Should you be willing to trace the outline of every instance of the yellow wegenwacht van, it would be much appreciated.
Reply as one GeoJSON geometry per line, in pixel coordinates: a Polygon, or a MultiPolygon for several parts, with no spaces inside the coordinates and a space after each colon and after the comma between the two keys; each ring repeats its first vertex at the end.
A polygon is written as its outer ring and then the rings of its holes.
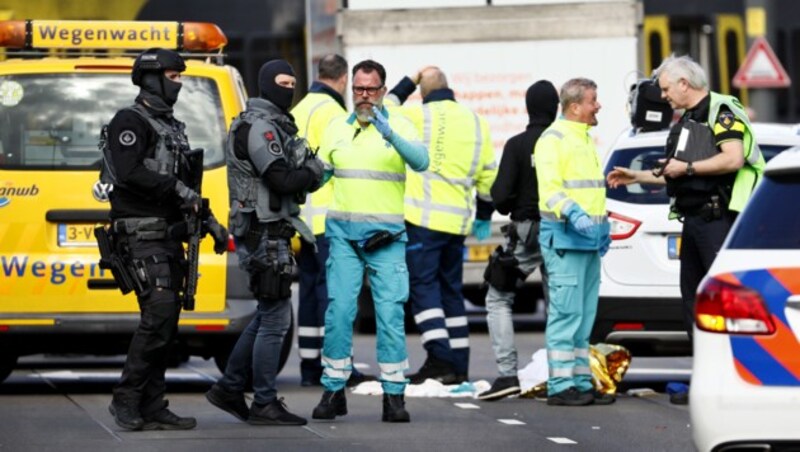
{"type": "MultiPolygon", "coordinates": [[[[135,55],[145,48],[160,47],[177,50],[188,60],[181,93],[175,108],[176,117],[186,123],[191,147],[206,149],[202,196],[208,197],[216,217],[225,224],[229,212],[224,147],[228,124],[244,107],[247,95],[238,70],[223,63],[222,49],[228,40],[216,25],[204,23],[113,21],[0,21],[0,51],[4,50],[6,59],[0,62],[0,383],[14,370],[18,356],[41,353],[124,354],[140,315],[134,294],[122,296],[108,271],[98,268],[99,254],[93,234],[94,225],[107,221],[109,187],[98,182],[101,154],[98,145],[100,130],[120,108],[131,105],[138,91],[129,78],[135,55]]],[[[246,274],[239,270],[234,252],[214,255],[212,239],[202,241],[196,308],[181,314],[175,357],[180,360],[194,354],[213,359],[223,368],[235,340],[254,314],[256,303],[249,292],[246,274]]],[[[286,337],[281,366],[290,352],[292,331],[286,337]]]]}

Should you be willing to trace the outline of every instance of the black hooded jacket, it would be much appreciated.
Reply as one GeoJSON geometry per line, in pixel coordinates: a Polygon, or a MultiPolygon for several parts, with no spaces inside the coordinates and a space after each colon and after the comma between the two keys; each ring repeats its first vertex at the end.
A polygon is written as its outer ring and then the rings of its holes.
{"type": "Polygon", "coordinates": [[[509,139],[505,144],[496,180],[490,190],[495,209],[502,214],[509,215],[513,221],[540,220],[540,215],[538,206],[539,200],[536,175],[532,163],[533,149],[542,132],[555,120],[558,106],[558,93],[553,85],[546,81],[539,81],[532,85],[526,93],[526,104],[529,115],[529,123],[525,131],[509,139]]]}

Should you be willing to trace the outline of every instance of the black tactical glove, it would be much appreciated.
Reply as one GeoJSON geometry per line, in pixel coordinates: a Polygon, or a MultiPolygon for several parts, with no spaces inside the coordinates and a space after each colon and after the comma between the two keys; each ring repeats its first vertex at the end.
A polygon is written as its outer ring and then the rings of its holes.
{"type": "Polygon", "coordinates": [[[214,241],[214,252],[217,254],[222,254],[227,250],[229,234],[225,227],[218,223],[217,219],[213,215],[209,215],[207,219],[203,223],[205,231],[204,232],[210,233],[214,241]]]}
{"type": "Polygon", "coordinates": [[[198,193],[192,189],[186,186],[182,181],[178,180],[175,186],[175,191],[178,196],[182,199],[183,203],[181,208],[189,210],[193,210],[197,212],[201,203],[201,199],[198,193]]]}
{"type": "Polygon", "coordinates": [[[319,159],[315,157],[307,157],[304,163],[304,166],[311,171],[314,176],[314,179],[308,191],[313,192],[317,190],[321,187],[323,179],[324,173],[324,166],[323,162],[319,159]]]}

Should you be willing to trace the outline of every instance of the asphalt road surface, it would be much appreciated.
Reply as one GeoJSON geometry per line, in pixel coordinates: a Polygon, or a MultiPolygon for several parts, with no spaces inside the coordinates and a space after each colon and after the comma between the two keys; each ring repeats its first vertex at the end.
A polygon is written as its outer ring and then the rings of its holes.
{"type": "MultiPolygon", "coordinates": [[[[18,369],[0,387],[0,451],[103,451],[107,450],[156,451],[239,451],[259,450],[282,451],[457,451],[543,451],[558,450],[617,451],[623,450],[676,451],[693,450],[687,406],[671,405],[663,390],[667,381],[688,381],[691,358],[635,358],[622,390],[648,388],[656,390],[650,396],[636,397],[621,394],[613,406],[549,407],[541,400],[515,398],[489,403],[470,398],[406,398],[411,424],[381,423],[381,397],[348,394],[349,414],[332,422],[311,421],[310,414],[323,390],[299,387],[299,360],[294,352],[278,380],[279,392],[291,411],[310,418],[306,427],[256,427],[245,424],[209,404],[202,395],[220,375],[213,363],[196,357],[167,373],[169,406],[178,414],[196,416],[199,426],[193,431],[165,432],[128,432],[118,428],[107,411],[111,388],[120,374],[124,357],[61,357],[37,356],[22,358],[18,369]]],[[[497,376],[489,338],[485,331],[471,335],[471,381],[492,380],[497,376]]],[[[354,349],[357,364],[365,373],[377,373],[373,336],[355,336],[354,349]]],[[[521,368],[544,343],[543,332],[534,330],[517,333],[521,368]]],[[[409,335],[408,342],[412,373],[425,359],[418,335],[409,335]]]]}

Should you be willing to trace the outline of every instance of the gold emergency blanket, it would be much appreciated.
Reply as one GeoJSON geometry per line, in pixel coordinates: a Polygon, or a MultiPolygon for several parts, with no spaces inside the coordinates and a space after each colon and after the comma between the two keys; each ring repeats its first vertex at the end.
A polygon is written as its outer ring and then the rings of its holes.
{"type": "MultiPolygon", "coordinates": [[[[622,380],[630,365],[632,357],[629,351],[624,347],[617,345],[602,343],[594,345],[590,345],[589,356],[591,369],[595,386],[598,391],[605,394],[615,394],[617,390],[617,386],[622,380]]],[[[547,382],[545,381],[520,394],[520,397],[529,398],[542,398],[547,396],[547,382]]]]}

